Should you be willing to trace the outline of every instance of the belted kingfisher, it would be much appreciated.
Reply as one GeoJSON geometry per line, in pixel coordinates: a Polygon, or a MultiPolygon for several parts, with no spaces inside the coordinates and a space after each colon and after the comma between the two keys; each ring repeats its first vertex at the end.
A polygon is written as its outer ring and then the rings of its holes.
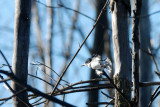
{"type": "Polygon", "coordinates": [[[84,64],[81,66],[86,66],[90,68],[95,70],[97,75],[100,76],[103,74],[104,69],[107,69],[110,74],[112,70],[112,63],[109,58],[107,58],[104,60],[103,61],[100,55],[95,55],[91,58],[88,58],[84,64]]]}

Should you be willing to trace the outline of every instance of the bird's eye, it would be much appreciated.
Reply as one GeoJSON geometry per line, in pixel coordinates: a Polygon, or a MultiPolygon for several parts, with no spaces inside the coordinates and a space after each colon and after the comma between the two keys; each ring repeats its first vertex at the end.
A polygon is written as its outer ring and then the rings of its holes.
{"type": "Polygon", "coordinates": [[[91,62],[91,58],[88,58],[85,63],[90,63],[91,62]]]}

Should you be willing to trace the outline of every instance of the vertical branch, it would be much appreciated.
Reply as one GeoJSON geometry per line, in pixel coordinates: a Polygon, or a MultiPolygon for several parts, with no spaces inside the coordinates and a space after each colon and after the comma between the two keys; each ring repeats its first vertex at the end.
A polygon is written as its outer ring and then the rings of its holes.
{"type": "MultiPolygon", "coordinates": [[[[15,76],[25,85],[27,84],[28,66],[28,60],[29,46],[30,28],[30,24],[31,4],[31,0],[26,0],[28,1],[22,0],[16,0],[15,3],[15,24],[14,29],[14,50],[13,54],[12,69],[14,73],[15,76]]],[[[17,107],[26,107],[23,102],[22,101],[26,102],[28,102],[28,98],[27,91],[24,91],[24,92],[16,96],[19,96],[13,98],[14,106],[17,107]],[[22,100],[21,102],[18,98],[19,98],[22,100]]],[[[15,92],[18,92],[24,88],[18,86],[13,80],[12,82],[12,87],[15,92]]]]}
{"type": "MultiPolygon", "coordinates": [[[[131,84],[130,86],[131,76],[131,55],[129,49],[129,43],[128,26],[128,22],[127,13],[130,12],[126,10],[128,9],[122,0],[113,0],[111,1],[112,19],[112,36],[113,42],[114,52],[115,68],[114,81],[116,85],[123,93],[126,98],[126,99],[130,100],[131,92],[131,88],[130,90],[131,84]]],[[[129,105],[127,101],[122,97],[118,91],[115,91],[115,107],[129,107],[129,105]]]]}
{"type": "MultiPolygon", "coordinates": [[[[102,13],[100,20],[99,18],[99,23],[101,24],[97,24],[96,28],[95,29],[95,36],[94,41],[93,48],[91,52],[92,56],[94,54],[102,55],[104,50],[104,37],[107,24],[107,20],[106,13],[105,11],[104,13],[102,13]]],[[[90,91],[88,92],[89,96],[88,99],[88,103],[98,102],[99,97],[98,96],[99,93],[98,92],[100,91],[96,90],[94,91],[90,91]]],[[[102,2],[101,0],[96,0],[96,18],[98,18],[98,16],[100,13],[105,3],[106,2],[102,2]]],[[[97,78],[97,76],[94,71],[93,69],[90,73],[90,79],[97,78]]],[[[90,82],[91,86],[97,85],[100,83],[98,82],[94,82],[96,83],[91,83],[90,82]]],[[[98,105],[88,105],[88,107],[98,107],[98,105]]]]}
{"type": "Polygon", "coordinates": [[[37,33],[36,31],[37,35],[36,33],[37,43],[37,45],[40,51],[39,52],[40,57],[44,63],[45,61],[44,54],[44,50],[43,45],[41,31],[40,26],[39,22],[40,24],[39,20],[38,9],[37,8],[36,1],[34,0],[33,3],[33,7],[34,17],[37,33]]]}
{"type": "MultiPolygon", "coordinates": [[[[48,12],[47,17],[47,22],[48,28],[47,35],[47,39],[46,44],[47,42],[47,48],[45,50],[45,54],[46,52],[45,57],[45,64],[51,68],[52,68],[52,61],[53,63],[52,58],[52,49],[53,43],[52,45],[53,37],[53,9],[51,8],[47,8],[47,14],[48,12]]],[[[46,93],[50,92],[52,89],[52,87],[47,84],[45,84],[45,89],[46,93]]],[[[46,74],[48,74],[51,78],[52,76],[52,72],[50,68],[49,70],[46,66],[45,68],[46,74]]],[[[47,4],[48,6],[52,6],[53,0],[47,0],[47,4]]],[[[47,75],[45,75],[45,80],[49,82],[50,80],[50,84],[52,82],[50,78],[49,79],[47,75]]],[[[50,107],[54,105],[53,104],[51,101],[49,104],[50,107]]]]}
{"type": "Polygon", "coordinates": [[[133,13],[134,18],[133,19],[133,25],[132,32],[133,48],[132,60],[133,66],[132,71],[133,87],[133,99],[132,99],[134,102],[134,106],[136,107],[138,106],[139,96],[139,22],[140,18],[136,16],[140,16],[141,12],[141,10],[142,0],[135,0],[134,8],[133,13]]]}
{"type": "MultiPolygon", "coordinates": [[[[76,29],[75,25],[76,27],[76,23],[78,18],[78,14],[79,13],[75,12],[74,16],[72,18],[73,23],[72,24],[71,30],[69,34],[69,40],[66,48],[67,48],[66,52],[65,53],[65,61],[64,66],[62,70],[63,72],[64,70],[71,55],[71,51],[73,40],[74,30],[76,29]]],[[[80,11],[79,10],[80,2],[81,1],[77,0],[76,7],[76,11],[80,11]]]]}
{"type": "MultiPolygon", "coordinates": [[[[152,63],[150,55],[147,54],[141,50],[140,51],[140,82],[152,81],[153,80],[152,67],[152,63]]],[[[150,39],[151,41],[150,37],[151,27],[150,17],[143,17],[145,18],[140,18],[140,47],[145,50],[149,50],[147,49],[151,47],[150,39]]],[[[140,90],[140,100],[139,104],[140,102],[140,107],[145,107],[149,105],[146,105],[150,102],[151,90],[153,88],[149,87],[141,87],[140,90]]],[[[149,9],[150,3],[149,5],[149,0],[142,0],[141,16],[145,15],[149,13],[149,9]]]]}
{"type": "Polygon", "coordinates": [[[96,21],[92,28],[82,43],[72,58],[69,63],[66,67],[64,71],[63,71],[56,84],[51,94],[52,96],[54,93],[57,88],[57,87],[59,84],[62,78],[66,72],[73,61],[79,52],[86,41],[90,35],[93,31],[99,20],[99,19],[104,11],[105,8],[108,3],[108,0],[107,0],[104,6],[103,7],[103,8],[100,13],[97,19],[96,20],[96,21]]]}
{"type": "MultiPolygon", "coordinates": [[[[66,60],[65,58],[65,64],[62,70],[64,71],[67,64],[67,62],[70,57],[71,48],[73,40],[73,34],[75,29],[75,25],[77,21],[78,15],[78,14],[79,13],[75,12],[75,16],[73,18],[73,22],[71,30],[69,37],[68,47],[67,48],[67,53],[66,51],[65,56],[66,60]]],[[[78,12],[79,8],[80,3],[79,2],[81,1],[78,0],[77,3],[76,8],[77,6],[77,10],[78,12]]],[[[48,105],[49,101],[47,101],[46,105],[48,105]]],[[[53,94],[53,90],[52,92],[51,96],[53,94]]],[[[63,74],[62,73],[62,75],[63,75],[63,74]]]]}
{"type": "MultiPolygon", "coordinates": [[[[47,47],[45,51],[46,54],[45,59],[45,64],[51,68],[52,68],[52,48],[53,34],[53,9],[51,8],[47,8],[47,14],[48,12],[47,21],[48,28],[47,35],[47,40],[46,44],[47,42],[47,47]]],[[[50,68],[49,70],[46,66],[45,68],[47,69],[45,70],[48,75],[52,77],[52,72],[50,68]]],[[[48,6],[52,6],[52,2],[54,1],[51,0],[47,0],[47,4],[48,6]]],[[[46,88],[46,92],[48,88],[48,91],[48,92],[52,90],[50,89],[49,88],[50,87],[46,87],[47,89],[46,88]]],[[[45,80],[47,79],[46,77],[45,80]]]]}

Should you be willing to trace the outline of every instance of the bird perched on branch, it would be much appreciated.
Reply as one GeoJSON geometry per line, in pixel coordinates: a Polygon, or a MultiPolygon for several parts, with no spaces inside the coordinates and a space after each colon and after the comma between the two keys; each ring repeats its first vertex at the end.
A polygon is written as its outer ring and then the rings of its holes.
{"type": "Polygon", "coordinates": [[[104,60],[103,61],[100,55],[95,55],[91,58],[88,58],[84,64],[81,66],[86,66],[92,69],[94,69],[97,75],[100,76],[105,73],[103,73],[105,68],[106,69],[107,69],[109,73],[112,71],[112,63],[109,58],[107,58],[104,60]]]}

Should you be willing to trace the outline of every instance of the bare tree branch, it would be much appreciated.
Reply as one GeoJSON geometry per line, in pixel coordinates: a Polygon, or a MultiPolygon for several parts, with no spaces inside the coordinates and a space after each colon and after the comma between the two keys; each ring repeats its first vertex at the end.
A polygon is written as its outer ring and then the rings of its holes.
{"type": "Polygon", "coordinates": [[[19,79],[16,78],[13,74],[14,73],[10,73],[3,70],[0,70],[0,73],[4,74],[10,77],[15,83],[21,87],[28,89],[27,90],[32,92],[47,99],[56,103],[63,105],[67,107],[76,107],[68,103],[62,101],[52,96],[50,96],[34,88],[29,85],[26,84],[25,86],[22,82],[21,84],[21,80],[20,82],[19,79]]]}
{"type": "Polygon", "coordinates": [[[156,85],[160,85],[160,82],[139,82],[139,86],[142,87],[152,86],[156,85]]]}
{"type": "MultiPolygon", "coordinates": [[[[59,77],[61,76],[54,70],[45,64],[42,63],[37,61],[37,63],[30,63],[33,65],[38,65],[36,66],[42,65],[46,67],[52,71],[59,77]]],[[[65,80],[62,79],[62,81],[66,82],[67,84],[71,84],[65,80]]],[[[50,77],[52,76],[47,75],[50,77]]],[[[45,72],[45,74],[46,74],[46,73],[45,72]]]]}
{"type": "Polygon", "coordinates": [[[110,105],[114,105],[114,103],[110,102],[93,102],[91,103],[85,103],[88,105],[104,105],[105,104],[110,105]]]}
{"type": "Polygon", "coordinates": [[[156,67],[158,73],[159,72],[160,73],[158,66],[154,57],[152,54],[151,50],[152,49],[148,48],[148,51],[151,55],[151,57],[156,67]]]}
{"type": "Polygon", "coordinates": [[[75,54],[72,58],[71,60],[63,72],[55,86],[53,90],[51,95],[53,95],[57,87],[63,76],[71,64],[72,62],[75,58],[79,52],[86,41],[94,29],[98,22],[100,17],[101,17],[102,14],[105,8],[108,3],[108,2],[107,0],[102,10],[99,15],[99,16],[96,21],[91,30],[83,42],[80,46],[76,53],[75,54]]]}
{"type": "Polygon", "coordinates": [[[113,86],[109,83],[107,84],[100,84],[93,86],[94,85],[90,85],[75,87],[71,87],[69,86],[63,89],[61,89],[57,91],[56,91],[54,95],[58,95],[71,93],[78,92],[87,91],[91,91],[101,89],[109,88],[113,88],[113,86]],[[70,91],[65,91],[68,90],[70,91]]]}
{"type": "Polygon", "coordinates": [[[114,100],[115,98],[112,97],[108,95],[102,91],[101,92],[102,94],[106,96],[106,97],[114,100]]]}
{"type": "Polygon", "coordinates": [[[31,74],[27,74],[30,76],[38,79],[43,81],[53,87],[54,87],[54,85],[41,78],[33,75],[31,74]]]}
{"type": "Polygon", "coordinates": [[[6,79],[2,79],[0,82],[1,83],[6,82],[12,79],[8,78],[6,79]]]}
{"type": "Polygon", "coordinates": [[[139,102],[139,44],[140,46],[139,39],[139,24],[140,18],[138,18],[136,17],[141,15],[141,12],[142,0],[135,0],[134,8],[133,13],[133,18],[134,16],[133,21],[132,34],[133,46],[132,61],[133,62],[132,67],[132,72],[133,88],[133,99],[132,99],[134,102],[134,106],[137,107],[139,102]]]}
{"type": "Polygon", "coordinates": [[[103,71],[103,73],[107,78],[110,82],[110,83],[116,90],[124,99],[126,102],[127,100],[127,102],[131,107],[131,104],[132,106],[131,101],[128,101],[130,100],[126,98],[124,94],[125,93],[122,93],[120,89],[116,86],[111,78],[107,75],[105,71],[103,71]]]}
{"type": "Polygon", "coordinates": [[[43,97],[40,98],[31,104],[33,105],[37,103],[43,99],[43,97]]]}
{"type": "Polygon", "coordinates": [[[4,59],[7,64],[7,65],[12,73],[13,73],[12,69],[7,60],[2,51],[0,49],[0,53],[4,59]]]}
{"type": "Polygon", "coordinates": [[[1,103],[0,102],[0,106],[1,106],[9,100],[14,97],[23,92],[27,90],[28,89],[24,89],[20,90],[20,91],[15,93],[11,96],[7,98],[0,99],[0,101],[4,101],[1,103]]]}
{"type": "Polygon", "coordinates": [[[81,15],[90,19],[94,21],[96,21],[96,20],[85,14],[76,10],[72,9],[68,7],[64,6],[64,4],[58,4],[58,6],[57,7],[51,6],[49,6],[43,3],[38,0],[33,0],[40,4],[48,8],[62,8],[73,11],[80,14],[81,15]]]}
{"type": "Polygon", "coordinates": [[[148,107],[150,107],[152,103],[157,97],[160,93],[160,91],[158,91],[160,88],[160,86],[157,88],[156,88],[151,97],[151,101],[149,102],[148,107]],[[157,94],[157,90],[158,92],[157,94]]]}

